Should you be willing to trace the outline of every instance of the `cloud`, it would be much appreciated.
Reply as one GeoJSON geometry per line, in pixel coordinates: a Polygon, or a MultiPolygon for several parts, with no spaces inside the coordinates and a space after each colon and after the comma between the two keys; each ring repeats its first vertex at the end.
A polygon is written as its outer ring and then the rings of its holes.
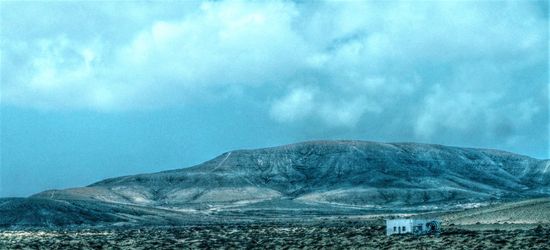
{"type": "Polygon", "coordinates": [[[306,45],[292,29],[291,22],[296,12],[293,4],[278,2],[263,4],[236,2],[203,3],[194,13],[189,13],[178,20],[163,21],[153,20],[140,31],[122,43],[112,43],[99,37],[84,42],[69,39],[67,35],[63,34],[27,42],[14,40],[5,42],[9,57],[24,57],[20,65],[12,65],[25,75],[9,76],[2,99],[7,103],[25,106],[63,108],[88,108],[108,111],[181,104],[207,96],[219,94],[234,85],[251,86],[274,84],[292,74],[303,54],[307,49],[306,45]],[[12,48],[26,46],[25,50],[19,52],[12,48]]]}
{"type": "Polygon", "coordinates": [[[2,23],[7,24],[2,43],[2,104],[51,109],[118,111],[151,109],[192,104],[198,105],[206,100],[235,101],[243,94],[265,108],[267,117],[280,124],[307,124],[313,121],[323,126],[344,130],[369,131],[390,137],[397,131],[406,138],[433,140],[439,136],[461,141],[464,136],[488,139],[533,137],[529,131],[539,131],[536,136],[546,136],[543,131],[548,120],[548,3],[532,1],[467,2],[462,1],[322,2],[258,2],[218,1],[220,2],[151,3],[146,7],[128,3],[113,3],[101,7],[85,4],[53,4],[36,7],[23,3],[3,3],[2,23]],[[75,6],[95,21],[90,24],[74,11],[75,6]],[[22,26],[30,32],[17,32],[22,26]]]}
{"type": "Polygon", "coordinates": [[[292,122],[309,115],[313,112],[316,107],[314,100],[315,95],[314,91],[309,89],[303,88],[296,88],[289,93],[285,96],[278,100],[274,102],[271,108],[271,113],[272,117],[278,121],[283,122],[292,122]]]}
{"type": "Polygon", "coordinates": [[[294,14],[294,6],[281,3],[274,3],[262,5],[237,3],[206,3],[202,5],[200,11],[196,14],[177,22],[154,22],[150,28],[137,35],[129,45],[122,48],[118,59],[146,74],[157,78],[176,77],[177,82],[170,84],[178,84],[192,88],[196,87],[203,88],[212,85],[229,85],[233,84],[254,85],[269,83],[279,79],[278,75],[284,75],[289,74],[290,69],[296,65],[297,61],[305,47],[301,40],[292,32],[290,23],[294,14]]]}
{"type": "Polygon", "coordinates": [[[314,119],[332,127],[354,127],[365,113],[379,113],[382,111],[380,106],[375,103],[371,102],[364,96],[359,95],[347,100],[335,100],[331,94],[323,93],[313,87],[295,87],[288,94],[274,101],[271,106],[270,113],[271,117],[277,121],[286,123],[300,121],[308,119],[314,119]]]}

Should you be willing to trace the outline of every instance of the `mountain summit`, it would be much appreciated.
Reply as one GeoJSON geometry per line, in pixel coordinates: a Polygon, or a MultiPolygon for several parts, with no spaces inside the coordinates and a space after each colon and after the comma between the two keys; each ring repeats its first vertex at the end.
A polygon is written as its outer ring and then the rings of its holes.
{"type": "Polygon", "coordinates": [[[28,198],[0,198],[0,226],[53,226],[83,224],[88,225],[157,225],[178,224],[231,218],[231,220],[263,219],[272,217],[305,218],[303,216],[382,213],[445,210],[503,201],[550,196],[550,160],[539,160],[525,156],[496,150],[464,148],[412,143],[382,143],[359,141],[315,141],[263,149],[231,151],[196,166],[175,170],[107,179],[85,187],[41,192],[28,198]]]}
{"type": "Polygon", "coordinates": [[[543,161],[524,156],[496,150],[464,148],[412,143],[382,143],[359,141],[314,141],[262,149],[233,151],[225,153],[211,160],[189,168],[109,179],[81,188],[43,192],[34,196],[53,199],[99,200],[99,201],[171,208],[199,204],[239,204],[278,199],[293,200],[299,202],[381,207],[432,205],[456,205],[510,198],[531,197],[550,194],[550,160],[543,161]]]}

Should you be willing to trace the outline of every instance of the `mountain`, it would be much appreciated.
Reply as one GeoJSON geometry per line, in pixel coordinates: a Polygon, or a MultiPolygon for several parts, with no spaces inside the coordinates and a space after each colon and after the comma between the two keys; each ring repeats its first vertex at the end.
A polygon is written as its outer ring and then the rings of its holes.
{"type": "Polygon", "coordinates": [[[0,198],[0,227],[51,227],[81,225],[163,225],[179,225],[185,223],[196,223],[202,220],[199,215],[188,215],[184,217],[179,212],[165,209],[150,207],[136,206],[128,204],[110,203],[98,201],[74,200],[62,200],[39,198],[34,198],[0,198]]]}
{"type": "Polygon", "coordinates": [[[100,202],[71,201],[28,198],[2,198],[0,201],[0,226],[20,225],[21,226],[48,226],[59,225],[82,224],[88,224],[97,222],[114,223],[122,220],[110,214],[102,207],[100,202]]]}
{"type": "Polygon", "coordinates": [[[0,199],[0,212],[4,217],[0,225],[53,225],[115,223],[178,223],[208,216],[223,216],[263,218],[267,216],[362,214],[379,212],[448,210],[479,204],[550,196],[550,160],[541,160],[497,150],[465,148],[413,143],[383,143],[360,141],[314,141],[269,148],[227,152],[211,160],[192,167],[149,174],[143,174],[107,179],[84,187],[41,192],[26,199],[0,199]]]}
{"type": "Polygon", "coordinates": [[[358,141],[319,141],[294,144],[279,147],[251,150],[238,150],[225,153],[211,160],[193,167],[151,174],[128,176],[104,180],[82,188],[47,191],[33,196],[44,198],[90,200],[170,208],[222,204],[243,204],[276,199],[290,199],[298,202],[380,207],[455,205],[509,198],[536,197],[550,194],[550,162],[496,150],[463,148],[413,143],[381,143],[358,141]]]}

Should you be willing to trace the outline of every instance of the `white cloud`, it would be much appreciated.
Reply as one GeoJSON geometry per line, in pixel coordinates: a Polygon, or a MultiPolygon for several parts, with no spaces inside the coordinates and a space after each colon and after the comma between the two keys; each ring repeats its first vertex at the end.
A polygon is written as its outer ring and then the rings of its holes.
{"type": "Polygon", "coordinates": [[[482,98],[475,94],[467,91],[458,91],[453,93],[453,97],[449,98],[449,90],[444,88],[440,85],[436,85],[432,93],[427,96],[423,104],[423,109],[420,113],[416,122],[415,131],[419,137],[428,138],[446,131],[457,131],[460,133],[469,132],[468,130],[476,126],[484,126],[488,121],[490,115],[496,112],[495,108],[491,105],[503,97],[493,93],[484,93],[482,98]]]}
{"type": "Polygon", "coordinates": [[[330,93],[321,93],[319,90],[312,87],[298,87],[290,90],[288,94],[274,101],[272,104],[270,112],[271,117],[280,122],[294,122],[309,119],[313,119],[318,120],[332,127],[354,127],[365,113],[372,113],[377,114],[381,112],[382,108],[376,103],[371,101],[365,96],[356,96],[351,99],[339,100],[335,99],[330,93]]]}
{"type": "Polygon", "coordinates": [[[329,125],[334,126],[352,127],[356,126],[359,121],[364,114],[368,112],[379,113],[382,109],[375,104],[368,104],[366,99],[362,98],[356,98],[356,99],[344,101],[340,103],[326,103],[321,106],[319,110],[319,114],[322,119],[329,125]]]}
{"type": "Polygon", "coordinates": [[[274,3],[262,5],[237,2],[223,2],[221,3],[205,3],[199,12],[178,22],[155,22],[151,28],[142,32],[127,46],[123,47],[118,59],[122,64],[127,63],[150,76],[154,76],[163,80],[168,77],[177,81],[164,80],[165,84],[203,88],[212,85],[229,85],[233,84],[256,85],[271,83],[292,72],[291,68],[296,67],[306,47],[299,37],[292,31],[291,22],[295,12],[293,5],[280,3],[274,3]]]}
{"type": "Polygon", "coordinates": [[[283,122],[292,122],[303,118],[311,115],[315,111],[316,107],[314,97],[315,99],[315,91],[310,89],[304,88],[303,87],[294,89],[289,93],[285,96],[280,99],[275,101],[272,106],[270,112],[272,117],[278,121],[283,122]]]}
{"type": "Polygon", "coordinates": [[[237,2],[221,2],[217,3],[205,3],[195,12],[174,21],[154,21],[124,44],[110,44],[105,40],[97,39],[93,41],[99,47],[110,47],[103,51],[84,46],[79,42],[68,39],[64,36],[56,36],[31,42],[25,56],[30,63],[18,79],[11,78],[3,94],[3,102],[27,106],[55,108],[88,108],[108,111],[178,104],[198,99],[205,95],[223,95],[212,91],[220,91],[233,85],[254,86],[277,83],[295,73],[294,68],[298,68],[307,46],[292,29],[292,18],[297,14],[293,4],[280,2],[266,4],[237,2]],[[93,64],[99,58],[103,59],[101,63],[93,64]]]}
{"type": "MultiPolygon", "coordinates": [[[[223,99],[237,101],[233,93],[250,96],[270,112],[264,115],[282,124],[315,121],[328,127],[346,129],[367,127],[388,134],[398,129],[411,137],[429,139],[445,133],[458,137],[465,134],[481,137],[526,133],[548,117],[548,97],[540,97],[549,79],[540,72],[547,70],[548,32],[544,6],[536,2],[505,1],[501,2],[428,1],[424,2],[397,1],[302,3],[286,2],[244,2],[222,1],[196,4],[172,11],[170,3],[162,3],[146,8],[124,4],[124,12],[117,5],[100,9],[89,8],[91,14],[110,13],[113,23],[98,23],[96,28],[81,33],[67,24],[76,16],[63,17],[56,11],[33,9],[33,13],[42,13],[52,26],[28,31],[28,38],[8,29],[2,44],[2,104],[57,109],[86,109],[107,111],[128,110],[200,103],[204,99],[223,99]],[[297,82],[308,87],[295,87],[297,82]],[[170,14],[162,17],[163,10],[170,14]]],[[[3,16],[3,23],[25,23],[12,14],[3,16]]]]}

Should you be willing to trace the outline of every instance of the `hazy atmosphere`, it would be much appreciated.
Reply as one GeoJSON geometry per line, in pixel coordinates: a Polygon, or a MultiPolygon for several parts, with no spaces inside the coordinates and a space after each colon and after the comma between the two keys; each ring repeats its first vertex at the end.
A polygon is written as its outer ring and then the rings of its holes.
{"type": "Polygon", "coordinates": [[[548,1],[426,1],[322,2],[284,1],[254,2],[225,1],[207,2],[128,2],[0,1],[1,62],[1,134],[0,197],[29,195],[48,189],[82,186],[110,177],[180,168],[197,164],[234,149],[267,147],[309,140],[340,139],[392,142],[422,142],[468,147],[495,148],[542,159],[550,158],[549,50],[548,1]]]}

